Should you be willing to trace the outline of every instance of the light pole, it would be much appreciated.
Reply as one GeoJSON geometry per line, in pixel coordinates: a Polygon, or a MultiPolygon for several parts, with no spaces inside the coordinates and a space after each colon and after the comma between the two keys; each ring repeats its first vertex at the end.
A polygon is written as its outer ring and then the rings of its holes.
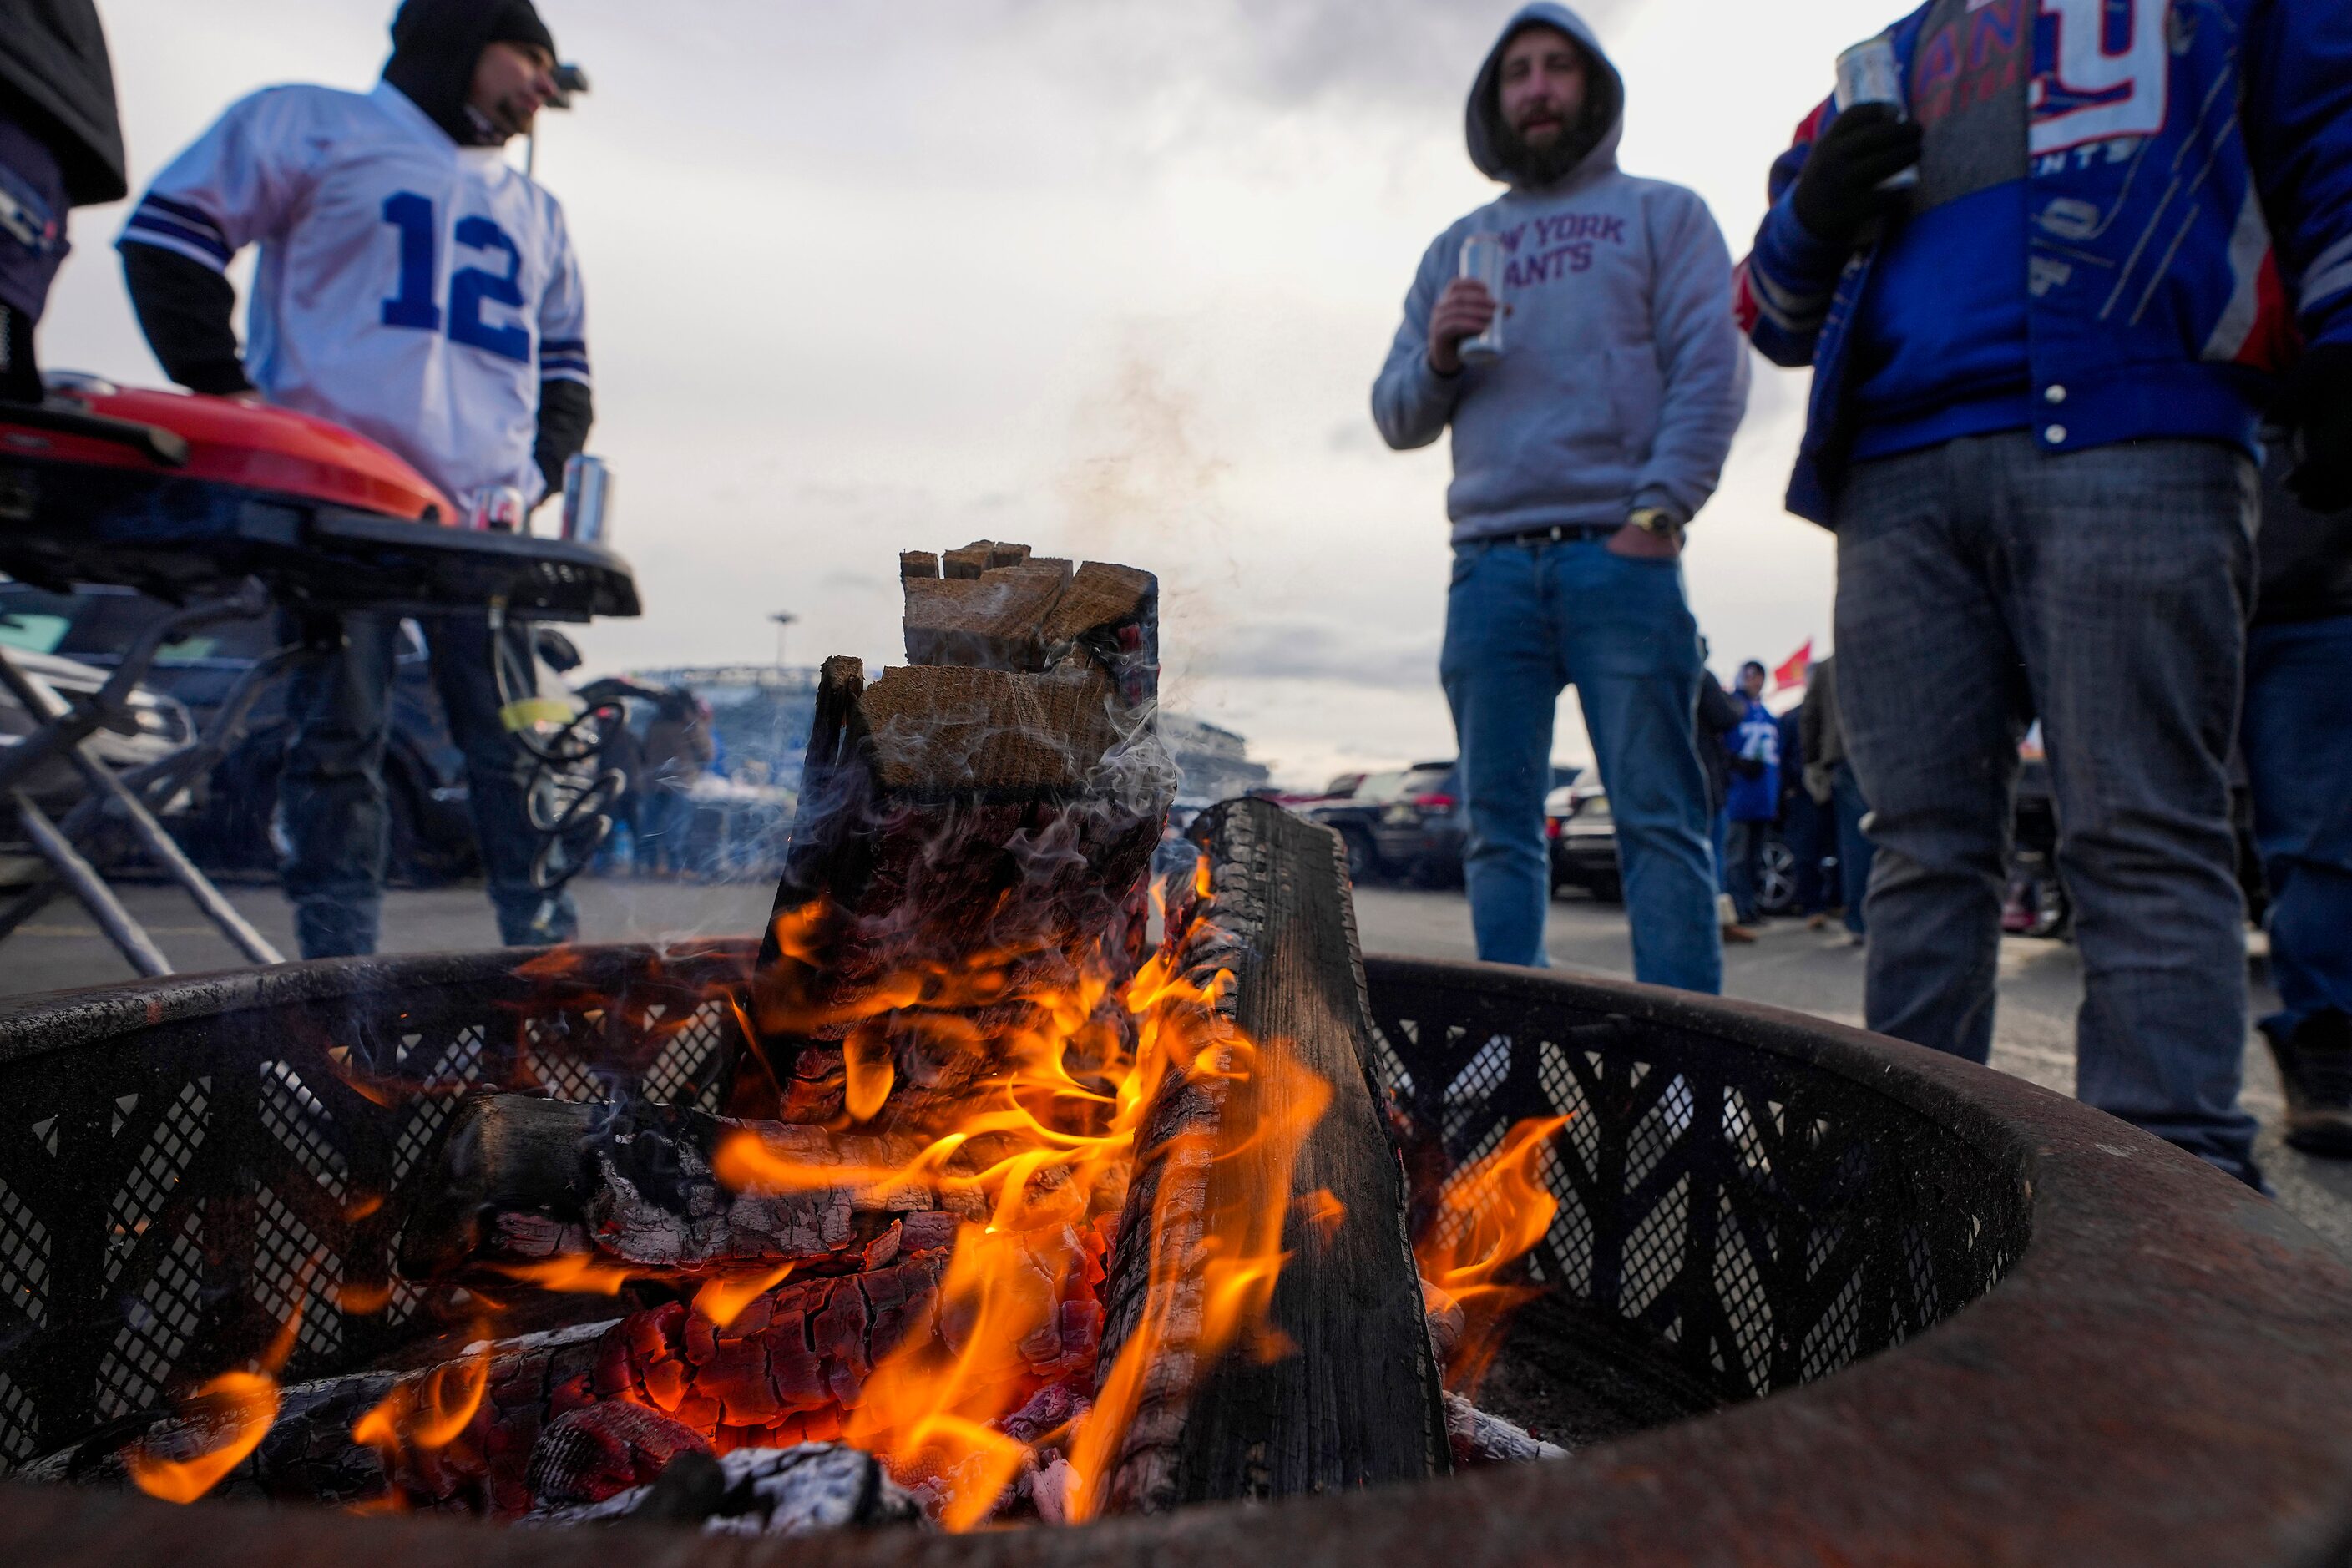
{"type": "Polygon", "coordinates": [[[778,626],[776,666],[781,670],[786,667],[785,652],[788,628],[800,618],[794,614],[790,612],[776,612],[767,617],[778,626]]]}

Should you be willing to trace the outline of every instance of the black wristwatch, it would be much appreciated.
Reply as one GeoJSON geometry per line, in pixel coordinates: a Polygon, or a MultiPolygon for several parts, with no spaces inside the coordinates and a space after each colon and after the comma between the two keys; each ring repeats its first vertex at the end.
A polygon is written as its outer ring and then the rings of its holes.
{"type": "Polygon", "coordinates": [[[1680,544],[1685,526],[1675,520],[1671,514],[1663,509],[1654,507],[1640,507],[1629,513],[1627,522],[1661,540],[1680,544]]]}

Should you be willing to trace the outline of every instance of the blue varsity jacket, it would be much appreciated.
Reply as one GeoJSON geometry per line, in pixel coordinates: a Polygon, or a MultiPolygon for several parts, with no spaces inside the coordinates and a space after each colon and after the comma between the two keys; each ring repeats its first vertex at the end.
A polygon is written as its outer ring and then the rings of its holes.
{"type": "MultiPolygon", "coordinates": [[[[2261,411],[2306,344],[2352,350],[2352,0],[2038,0],[2029,104],[2029,345],[2038,443],[2055,453],[2158,436],[2227,440],[2256,452],[2261,411]]],[[[1787,504],[1795,513],[1826,524],[1853,430],[1849,372],[1857,311],[1873,280],[1873,248],[1847,255],[1815,239],[1795,218],[1791,196],[1812,145],[1835,112],[1826,102],[1807,118],[1770,174],[1773,205],[1738,277],[1741,326],[1775,363],[1815,368],[1808,422],[1787,504]]],[[[1906,74],[1929,6],[1923,5],[1891,34],[1906,74]]]]}

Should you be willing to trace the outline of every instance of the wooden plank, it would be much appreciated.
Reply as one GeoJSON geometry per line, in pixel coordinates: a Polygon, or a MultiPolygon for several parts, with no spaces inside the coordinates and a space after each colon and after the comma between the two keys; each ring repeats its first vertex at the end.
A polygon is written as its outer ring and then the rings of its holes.
{"type": "MultiPolygon", "coordinates": [[[[1265,802],[1236,801],[1213,810],[1193,829],[1211,859],[1213,945],[1192,958],[1233,969],[1235,980],[1223,1005],[1248,1038],[1284,1044],[1295,1059],[1329,1085],[1332,1098],[1292,1169],[1285,1264],[1272,1300],[1272,1322],[1292,1351],[1269,1363],[1237,1346],[1174,1407],[1166,1386],[1150,1391],[1110,1480],[1114,1509],[1156,1512],[1183,1503],[1312,1494],[1421,1479],[1448,1468],[1447,1424],[1417,1275],[1405,1232],[1405,1187],[1370,1066],[1370,1026],[1339,837],[1265,802]],[[1336,1223],[1317,1221],[1316,1193],[1329,1193],[1343,1208],[1336,1223]]],[[[1140,1173],[1111,1272],[1106,1366],[1137,1321],[1148,1226],[1136,1223],[1165,1180],[1204,1183],[1199,1204],[1175,1203],[1172,1212],[1219,1207],[1219,1184],[1246,1178],[1244,1163],[1222,1159],[1206,1171],[1140,1173]]],[[[1248,1147],[1256,1124],[1281,1117],[1284,1079],[1278,1073],[1218,1096],[1188,1085],[1155,1132],[1213,1115],[1220,1152],[1248,1147]]]]}

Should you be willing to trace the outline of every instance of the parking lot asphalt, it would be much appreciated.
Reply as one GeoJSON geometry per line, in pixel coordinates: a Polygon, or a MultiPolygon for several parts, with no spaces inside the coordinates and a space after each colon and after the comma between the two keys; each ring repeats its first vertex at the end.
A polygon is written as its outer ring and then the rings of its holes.
{"type": "MultiPolygon", "coordinates": [[[[2074,1019],[2084,992],[2079,956],[2066,944],[2015,939],[2004,942],[1994,1067],[2060,1092],[2073,1091],[2074,1019]]],[[[1767,925],[1758,943],[1727,951],[1727,994],[1856,1026],[1863,1024],[1864,952],[1845,943],[1843,931],[1811,931],[1797,921],[1767,925]]],[[[656,942],[757,931],[773,898],[769,887],[583,880],[578,887],[584,941],[656,942]]],[[[2283,1147],[2275,1131],[2284,1102],[2268,1053],[2250,1032],[2245,1103],[2265,1123],[2261,1157],[2284,1206],[2352,1258],[2352,1163],[2311,1160],[2283,1147]]],[[[0,947],[0,994],[14,995],[123,982],[132,973],[78,905],[60,901],[0,947]]],[[[1366,951],[1438,958],[1475,957],[1467,904],[1461,894],[1366,887],[1357,892],[1359,927],[1366,951]]],[[[495,945],[495,922],[478,887],[394,891],[386,905],[384,948],[389,953],[467,950],[495,945]]],[[[1548,946],[1555,965],[1598,973],[1630,975],[1631,959],[1622,910],[1579,897],[1555,903],[1548,946]]],[[[123,898],[176,966],[191,973],[236,966],[236,954],[174,889],[133,886],[123,898]]],[[[230,898],[269,940],[291,951],[291,921],[286,904],[273,887],[229,889],[230,898]]],[[[2277,1005],[2256,963],[2256,1010],[2277,1005]]]]}

